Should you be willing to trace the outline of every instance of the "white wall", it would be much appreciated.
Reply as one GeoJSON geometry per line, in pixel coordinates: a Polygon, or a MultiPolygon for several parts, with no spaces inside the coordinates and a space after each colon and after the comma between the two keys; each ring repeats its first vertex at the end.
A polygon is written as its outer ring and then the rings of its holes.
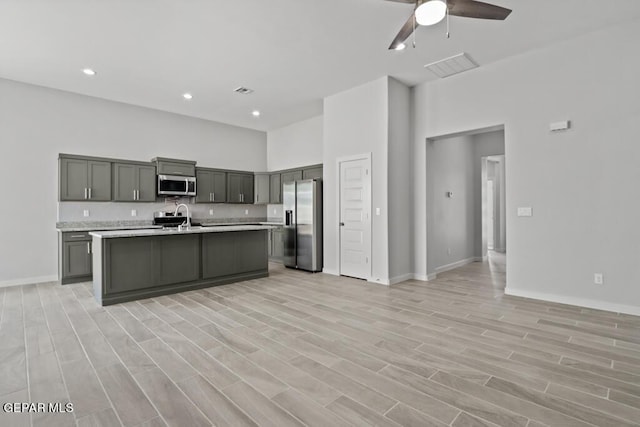
{"type": "Polygon", "coordinates": [[[389,78],[389,103],[388,170],[388,222],[389,256],[389,281],[394,283],[413,278],[413,271],[411,254],[412,242],[411,223],[412,219],[411,200],[412,189],[411,170],[407,165],[411,155],[410,114],[410,88],[394,79],[389,78]]]}
{"type": "Polygon", "coordinates": [[[337,275],[339,265],[338,212],[339,200],[337,162],[340,158],[368,153],[371,153],[372,171],[372,212],[377,207],[381,207],[381,216],[372,216],[372,280],[386,283],[389,278],[387,190],[388,176],[388,161],[387,150],[389,118],[388,112],[389,88],[389,77],[384,77],[374,81],[328,97],[324,99],[323,158],[324,170],[324,270],[337,275]]]}
{"type": "MultiPolygon", "coordinates": [[[[444,270],[456,263],[474,258],[475,229],[474,227],[476,212],[474,200],[475,194],[473,136],[459,136],[455,137],[428,141],[426,151],[428,222],[428,271],[429,275],[444,270]],[[454,197],[448,198],[446,192],[452,192],[454,197]]],[[[476,181],[480,181],[480,175],[476,181]]]]}
{"type": "Polygon", "coordinates": [[[415,192],[416,272],[426,272],[427,257],[426,238],[426,172],[426,138],[501,124],[505,125],[507,224],[507,293],[522,295],[640,314],[640,227],[637,220],[640,207],[640,167],[640,146],[637,142],[640,100],[640,57],[629,53],[636,51],[640,33],[639,21],[634,21],[531,52],[443,80],[418,86],[414,90],[414,136],[413,153],[416,183],[415,192]],[[553,134],[548,131],[549,122],[571,119],[574,127],[566,133],[553,134]],[[533,218],[520,218],[515,215],[517,206],[533,206],[533,218]],[[604,273],[605,285],[593,285],[594,272],[604,273]]]}
{"type": "Polygon", "coordinates": [[[202,166],[258,171],[266,169],[266,133],[256,131],[44,88],[0,79],[0,149],[3,161],[0,170],[0,182],[19,185],[19,191],[5,194],[5,205],[0,214],[0,267],[0,285],[56,279],[57,273],[57,237],[55,229],[57,198],[57,157],[59,152],[149,161],[154,156],[194,159],[202,166]]]}
{"type": "Polygon", "coordinates": [[[271,130],[267,132],[267,165],[268,171],[274,171],[299,167],[322,163],[323,159],[323,116],[318,116],[313,118],[298,122],[292,124],[278,129],[271,130]]]}

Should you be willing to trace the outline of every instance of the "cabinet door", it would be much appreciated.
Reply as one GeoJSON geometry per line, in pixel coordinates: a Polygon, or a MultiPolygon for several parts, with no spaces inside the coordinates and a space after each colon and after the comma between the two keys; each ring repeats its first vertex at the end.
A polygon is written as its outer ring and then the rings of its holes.
{"type": "Polygon", "coordinates": [[[235,236],[239,232],[218,232],[216,233],[206,233],[202,235],[202,267],[203,279],[207,279],[226,276],[236,273],[236,269],[235,236]]]}
{"type": "Polygon", "coordinates": [[[187,163],[174,162],[160,161],[158,164],[158,173],[161,174],[168,175],[191,176],[195,176],[195,165],[187,163]]]}
{"type": "Polygon", "coordinates": [[[144,202],[154,202],[156,199],[156,168],[153,166],[142,166],[140,165],[136,167],[137,181],[137,201],[144,202]]]}
{"type": "Polygon", "coordinates": [[[269,192],[270,188],[270,176],[266,174],[256,174],[254,182],[255,184],[254,188],[255,190],[255,204],[268,204],[270,201],[270,196],[269,192]]]}
{"type": "Polygon", "coordinates": [[[108,239],[107,248],[104,256],[110,257],[105,264],[111,266],[107,273],[107,286],[106,293],[112,293],[123,292],[151,287],[156,284],[156,272],[157,264],[155,261],[157,254],[154,247],[154,240],[158,237],[138,237],[134,238],[122,238],[108,239]]]}
{"type": "Polygon", "coordinates": [[[233,232],[229,234],[235,234],[236,269],[236,273],[245,273],[260,270],[264,270],[268,268],[267,250],[267,235],[266,231],[247,231],[245,232],[233,232]]]}
{"type": "Polygon", "coordinates": [[[284,231],[280,228],[278,229],[274,229],[272,237],[273,241],[272,258],[282,259],[284,256],[284,231]]]}
{"type": "Polygon", "coordinates": [[[88,161],[88,176],[89,180],[88,184],[89,190],[89,200],[94,201],[109,201],[112,199],[111,190],[111,162],[95,161],[88,161]]]}
{"type": "Polygon", "coordinates": [[[227,202],[232,203],[241,203],[241,198],[243,179],[243,175],[239,174],[231,173],[227,173],[227,202]]]}
{"type": "Polygon", "coordinates": [[[323,169],[322,165],[317,167],[309,168],[303,170],[303,179],[310,179],[317,178],[322,179],[323,175],[323,169]]]}
{"type": "Polygon", "coordinates": [[[226,202],[227,198],[227,174],[224,172],[212,172],[213,180],[213,201],[218,203],[222,202],[222,203],[226,202]]]}
{"type": "Polygon", "coordinates": [[[281,195],[282,188],[281,185],[281,176],[278,172],[278,174],[270,174],[270,203],[275,204],[282,204],[281,195]]]}
{"type": "Polygon", "coordinates": [[[90,241],[71,241],[69,242],[63,242],[63,248],[64,252],[63,257],[63,278],[92,275],[92,269],[90,241]]]}
{"type": "Polygon", "coordinates": [[[295,171],[287,172],[281,174],[281,183],[285,183],[295,181],[301,180],[302,178],[302,170],[297,170],[295,171]]]}
{"type": "Polygon", "coordinates": [[[122,163],[115,163],[113,168],[114,174],[114,201],[134,201],[135,199],[137,187],[136,182],[136,166],[134,165],[122,163]]]}
{"type": "Polygon", "coordinates": [[[62,201],[73,201],[86,200],[88,187],[88,176],[87,161],[75,159],[61,158],[59,164],[59,186],[59,199],[62,201]]]}
{"type": "Polygon", "coordinates": [[[200,259],[199,240],[200,236],[196,234],[188,234],[190,235],[164,236],[156,237],[156,250],[158,251],[157,280],[157,284],[161,285],[185,283],[198,280],[200,273],[200,259]]]}
{"type": "Polygon", "coordinates": [[[254,204],[254,175],[244,174],[242,176],[242,192],[243,196],[242,199],[242,203],[249,204],[254,204]]]}
{"type": "Polygon", "coordinates": [[[196,203],[211,203],[214,191],[213,172],[205,170],[196,170],[196,203]]]}

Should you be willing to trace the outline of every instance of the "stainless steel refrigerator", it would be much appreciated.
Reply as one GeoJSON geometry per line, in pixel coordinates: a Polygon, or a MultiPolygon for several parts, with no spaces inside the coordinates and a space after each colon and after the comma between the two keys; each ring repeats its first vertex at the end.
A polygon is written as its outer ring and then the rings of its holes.
{"type": "Polygon", "coordinates": [[[283,191],[282,195],[284,216],[284,266],[301,269],[313,272],[320,272],[323,266],[322,233],[322,179],[308,179],[283,183],[283,191]]]}

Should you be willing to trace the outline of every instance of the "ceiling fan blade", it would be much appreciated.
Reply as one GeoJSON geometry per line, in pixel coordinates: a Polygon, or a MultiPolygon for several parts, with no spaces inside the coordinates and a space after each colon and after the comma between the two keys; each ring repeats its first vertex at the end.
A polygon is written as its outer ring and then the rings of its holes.
{"type": "Polygon", "coordinates": [[[474,0],[448,0],[449,13],[450,15],[473,18],[497,20],[504,20],[508,17],[512,10],[498,6],[474,0]]]}
{"type": "Polygon", "coordinates": [[[389,47],[389,50],[395,49],[401,44],[413,33],[415,24],[414,21],[414,14],[412,13],[409,18],[400,30],[389,47]]]}

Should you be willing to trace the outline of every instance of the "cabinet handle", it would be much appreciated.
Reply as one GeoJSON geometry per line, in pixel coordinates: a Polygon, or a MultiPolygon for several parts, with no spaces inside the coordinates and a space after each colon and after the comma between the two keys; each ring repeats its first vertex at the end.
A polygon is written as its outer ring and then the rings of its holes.
{"type": "Polygon", "coordinates": [[[212,200],[210,201],[215,202],[215,192],[212,192],[211,194],[212,200]]]}
{"type": "Polygon", "coordinates": [[[72,235],[69,237],[74,238],[83,238],[87,236],[83,235],[72,235]]]}
{"type": "Polygon", "coordinates": [[[87,199],[88,197],[88,195],[87,188],[84,188],[84,199],[87,199]]]}
{"type": "Polygon", "coordinates": [[[88,188],[88,198],[91,199],[92,197],[92,188],[88,188]]]}
{"type": "Polygon", "coordinates": [[[91,242],[87,242],[87,253],[90,254],[91,254],[91,242]]]}
{"type": "Polygon", "coordinates": [[[212,193],[209,193],[209,198],[210,202],[213,201],[212,197],[212,193]]]}
{"type": "Polygon", "coordinates": [[[136,200],[138,200],[139,202],[140,198],[140,190],[138,190],[140,189],[136,190],[136,200]]]}
{"type": "Polygon", "coordinates": [[[135,202],[136,198],[136,190],[133,190],[133,199],[135,202]]]}

